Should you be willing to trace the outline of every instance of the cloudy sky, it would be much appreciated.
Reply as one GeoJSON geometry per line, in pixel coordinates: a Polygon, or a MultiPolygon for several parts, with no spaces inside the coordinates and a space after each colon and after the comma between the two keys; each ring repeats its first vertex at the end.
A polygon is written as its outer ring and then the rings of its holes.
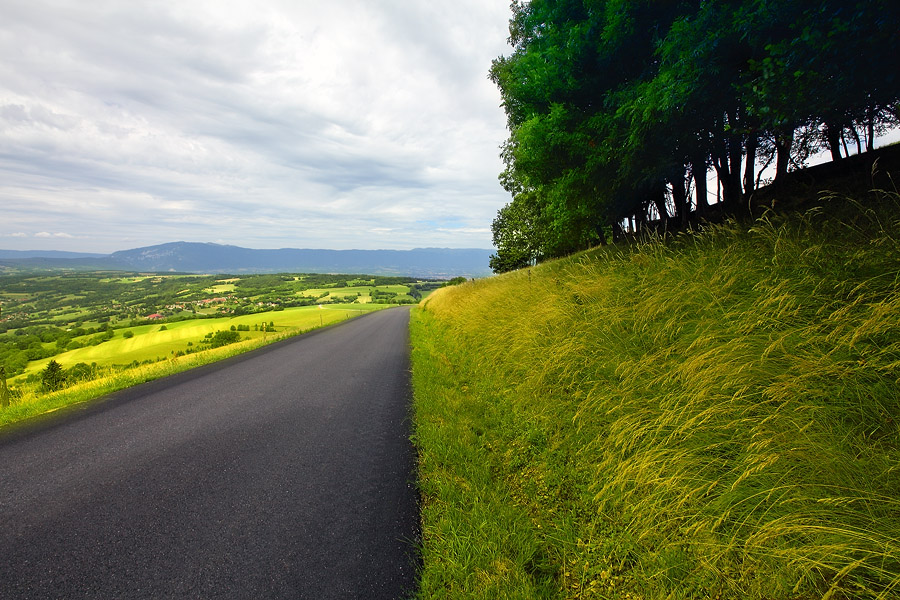
{"type": "Polygon", "coordinates": [[[508,198],[498,183],[499,147],[507,133],[498,90],[486,77],[492,59],[507,52],[509,0],[55,0],[0,0],[0,248],[107,252],[179,240],[224,243],[256,248],[335,248],[491,247],[490,222],[508,198]]]}

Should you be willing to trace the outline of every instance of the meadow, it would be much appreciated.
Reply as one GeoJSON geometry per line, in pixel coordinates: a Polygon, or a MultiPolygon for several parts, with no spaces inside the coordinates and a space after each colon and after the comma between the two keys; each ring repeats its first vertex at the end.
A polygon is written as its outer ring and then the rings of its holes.
{"type": "Polygon", "coordinates": [[[832,198],[825,207],[787,218],[768,214],[751,224],[725,223],[694,233],[593,250],[504,275],[440,289],[414,311],[412,324],[415,439],[422,497],[423,559],[421,598],[575,598],[632,599],[742,598],[777,599],[900,598],[900,203],[894,193],[863,204],[848,198],[832,198]]]}

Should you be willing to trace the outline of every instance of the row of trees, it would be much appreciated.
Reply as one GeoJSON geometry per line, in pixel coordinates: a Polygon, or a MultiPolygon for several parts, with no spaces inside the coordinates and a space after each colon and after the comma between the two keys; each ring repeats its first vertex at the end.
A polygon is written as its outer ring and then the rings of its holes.
{"type": "Polygon", "coordinates": [[[740,213],[749,194],[760,185],[761,170],[773,166],[776,180],[825,147],[836,160],[847,154],[847,139],[859,150],[872,149],[875,136],[897,123],[900,92],[900,3],[886,0],[518,0],[513,3],[509,38],[514,53],[494,60],[490,75],[501,91],[510,135],[501,152],[506,166],[500,181],[513,198],[500,212],[492,226],[497,253],[490,262],[495,271],[506,271],[603,242],[621,233],[654,225],[681,226],[709,210],[710,196],[722,200],[717,210],[740,213]],[[706,179],[714,171],[720,189],[710,190],[706,179]]]}

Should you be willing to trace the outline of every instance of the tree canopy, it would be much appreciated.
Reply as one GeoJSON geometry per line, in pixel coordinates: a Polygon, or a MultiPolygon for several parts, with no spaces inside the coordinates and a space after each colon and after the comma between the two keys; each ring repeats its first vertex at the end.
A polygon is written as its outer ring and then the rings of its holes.
{"type": "Polygon", "coordinates": [[[494,60],[489,76],[501,90],[510,135],[501,152],[506,168],[499,178],[513,199],[499,213],[492,227],[497,252],[490,264],[497,273],[601,243],[627,229],[634,231],[654,226],[678,227],[708,210],[707,176],[712,169],[721,188],[721,209],[736,214],[757,185],[761,168],[774,163],[776,180],[820,149],[829,149],[836,160],[845,155],[848,138],[859,151],[872,148],[875,135],[897,122],[900,97],[900,5],[890,0],[534,0],[513,2],[509,32],[513,53],[494,60]]]}

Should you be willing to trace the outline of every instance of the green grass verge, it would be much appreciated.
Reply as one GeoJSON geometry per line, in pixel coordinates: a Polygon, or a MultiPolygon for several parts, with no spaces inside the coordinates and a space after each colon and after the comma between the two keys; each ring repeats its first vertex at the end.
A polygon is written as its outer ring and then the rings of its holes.
{"type": "Polygon", "coordinates": [[[600,249],[519,272],[441,289],[413,313],[414,439],[419,451],[423,533],[422,598],[768,598],[900,598],[900,220],[896,201],[875,209],[848,205],[837,219],[820,210],[792,220],[763,219],[750,228],[729,224],[695,235],[626,248],[600,249]]]}

